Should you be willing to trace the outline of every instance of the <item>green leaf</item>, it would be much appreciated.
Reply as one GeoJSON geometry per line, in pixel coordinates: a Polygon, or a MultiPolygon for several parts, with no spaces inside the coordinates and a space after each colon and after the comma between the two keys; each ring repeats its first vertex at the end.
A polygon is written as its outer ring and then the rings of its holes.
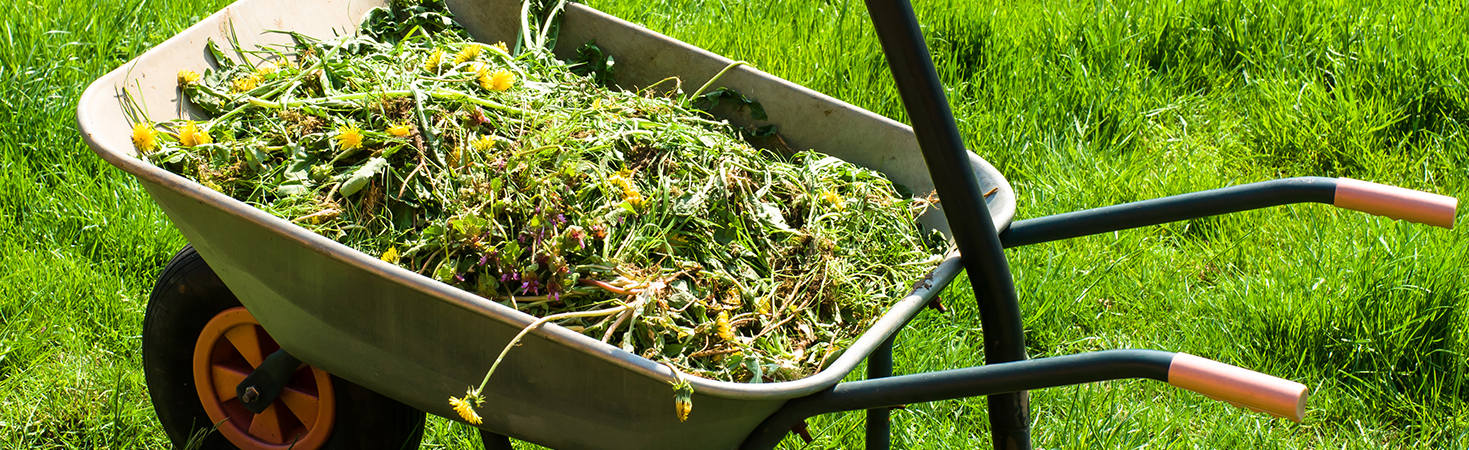
{"type": "Polygon", "coordinates": [[[219,49],[217,44],[210,38],[206,43],[206,48],[209,54],[212,58],[212,64],[221,68],[229,68],[234,66],[236,62],[227,56],[223,51],[219,49]]]}
{"type": "Polygon", "coordinates": [[[451,284],[455,281],[454,276],[456,272],[456,260],[451,258],[447,258],[439,264],[434,271],[434,278],[440,281],[451,284]]]}
{"type": "Polygon", "coordinates": [[[766,202],[759,202],[755,213],[762,223],[781,231],[790,232],[796,232],[787,223],[784,218],[780,208],[773,204],[766,202]]]}
{"type": "Polygon", "coordinates": [[[605,52],[593,41],[589,41],[578,48],[577,57],[570,66],[573,73],[584,76],[590,76],[594,82],[604,86],[612,86],[615,73],[615,61],[611,54],[605,52]]]}
{"type": "Polygon", "coordinates": [[[758,357],[752,356],[747,356],[743,359],[742,363],[745,368],[751,372],[752,376],[750,380],[747,381],[750,383],[763,383],[763,373],[762,366],[758,357]]]}
{"type": "Polygon", "coordinates": [[[748,108],[752,119],[759,120],[767,120],[768,116],[760,103],[734,90],[725,87],[721,87],[700,95],[694,99],[693,105],[697,108],[708,111],[716,107],[720,102],[733,102],[736,108],[748,108]]]}
{"type": "Polygon", "coordinates": [[[298,145],[291,145],[286,148],[288,158],[286,167],[282,174],[282,179],[276,191],[282,196],[292,196],[306,193],[315,185],[310,176],[310,171],[316,160],[308,154],[298,145]]]}
{"type": "Polygon", "coordinates": [[[488,224],[487,220],[478,216],[471,215],[449,220],[449,225],[454,230],[456,238],[468,238],[474,236],[480,235],[488,224]]]}
{"type": "Polygon", "coordinates": [[[364,164],[352,173],[349,178],[340,185],[339,192],[345,197],[349,197],[358,192],[368,184],[371,178],[381,173],[388,165],[387,159],[380,157],[375,157],[370,159],[364,164]]]}

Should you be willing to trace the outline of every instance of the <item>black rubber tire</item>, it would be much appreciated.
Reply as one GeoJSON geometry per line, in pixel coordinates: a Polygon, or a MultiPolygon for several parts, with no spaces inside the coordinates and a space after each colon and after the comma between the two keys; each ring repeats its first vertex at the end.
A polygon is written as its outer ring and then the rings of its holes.
{"type": "MultiPolygon", "coordinates": [[[[160,423],[176,448],[228,449],[235,447],[215,431],[197,396],[192,376],[192,360],[196,340],[207,322],[220,312],[241,304],[191,246],[185,246],[167,265],[160,275],[150,296],[144,319],[142,350],[144,372],[150,396],[160,423]]],[[[335,449],[392,448],[418,448],[424,429],[425,413],[334,376],[331,383],[336,393],[336,414],[331,436],[322,448],[335,449]]]]}

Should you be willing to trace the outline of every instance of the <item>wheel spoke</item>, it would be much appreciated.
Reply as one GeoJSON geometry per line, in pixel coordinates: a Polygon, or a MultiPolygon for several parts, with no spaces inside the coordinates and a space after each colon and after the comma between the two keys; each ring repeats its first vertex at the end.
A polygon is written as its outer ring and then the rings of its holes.
{"type": "Polygon", "coordinates": [[[309,428],[314,422],[318,412],[318,396],[289,387],[284,387],[281,392],[278,398],[280,402],[284,404],[298,420],[309,428]]]}
{"type": "Polygon", "coordinates": [[[263,360],[264,357],[259,333],[254,325],[247,325],[245,326],[236,326],[225,333],[225,336],[233,346],[246,360],[252,368],[259,366],[263,360]]]}
{"type": "Polygon", "coordinates": [[[214,386],[218,400],[223,402],[237,397],[236,390],[236,386],[246,378],[248,374],[237,369],[220,365],[213,365],[211,368],[211,373],[214,386]]]}
{"type": "Polygon", "coordinates": [[[280,443],[284,442],[284,433],[279,410],[276,405],[272,404],[259,414],[254,415],[249,427],[249,434],[257,438],[270,443],[280,443]]]}

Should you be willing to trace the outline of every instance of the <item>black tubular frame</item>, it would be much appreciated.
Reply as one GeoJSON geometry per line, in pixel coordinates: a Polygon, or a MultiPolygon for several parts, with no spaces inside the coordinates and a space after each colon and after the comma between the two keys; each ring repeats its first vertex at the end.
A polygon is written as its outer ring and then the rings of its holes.
{"type": "Polygon", "coordinates": [[[1223,214],[1286,204],[1312,202],[1331,204],[1334,200],[1337,187],[1337,179],[1320,177],[1298,177],[1242,185],[1067,213],[1015,222],[999,236],[1004,246],[1009,248],[1194,218],[1223,214]]]}
{"type": "Polygon", "coordinates": [[[1166,382],[1175,353],[1152,350],[1108,350],[1087,353],[992,364],[974,367],[839,383],[833,387],[813,395],[792,400],[761,424],[742,445],[743,449],[766,449],[774,447],[791,428],[807,417],[837,411],[886,409],[896,405],[984,395],[992,395],[1044,388],[1118,379],[1145,378],[1166,382]]]}
{"type": "MultiPolygon", "coordinates": [[[[969,161],[970,155],[961,138],[911,5],[908,0],[865,0],[868,10],[939,197],[943,199],[947,218],[979,305],[984,337],[986,363],[1024,361],[1027,357],[1018,300],[1001,243],[969,161]]],[[[1023,390],[989,395],[988,400],[992,438],[996,449],[1030,450],[1028,395],[1023,390]]]]}
{"type": "Polygon", "coordinates": [[[741,446],[745,449],[772,449],[793,428],[811,416],[838,411],[867,410],[865,445],[870,450],[890,447],[890,410],[898,405],[964,397],[987,396],[994,449],[1030,450],[1028,390],[1124,378],[1149,378],[1166,382],[1175,353],[1150,350],[1112,350],[1028,360],[1018,300],[1003,249],[1181,220],[1294,203],[1335,203],[1339,180],[1320,177],[1303,177],[1261,182],[1012,222],[1002,234],[997,231],[970,165],[970,153],[961,138],[909,0],[864,0],[937,192],[945,206],[945,213],[978,303],[983,330],[985,366],[893,376],[893,346],[901,327],[868,356],[867,380],[841,383],[811,395],[789,401],[757,427],[741,446]]]}

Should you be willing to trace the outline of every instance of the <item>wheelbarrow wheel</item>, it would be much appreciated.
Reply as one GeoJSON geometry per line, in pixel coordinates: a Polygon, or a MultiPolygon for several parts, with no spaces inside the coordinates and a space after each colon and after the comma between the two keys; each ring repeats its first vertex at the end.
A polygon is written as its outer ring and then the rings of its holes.
{"type": "Polygon", "coordinates": [[[156,414],[173,445],[180,448],[310,449],[315,448],[417,448],[423,432],[425,413],[304,364],[298,368],[273,404],[259,414],[252,414],[235,395],[235,387],[263,358],[279,348],[190,245],[179,252],[166,266],[154,287],[145,313],[142,352],[145,378],[156,414]]]}

